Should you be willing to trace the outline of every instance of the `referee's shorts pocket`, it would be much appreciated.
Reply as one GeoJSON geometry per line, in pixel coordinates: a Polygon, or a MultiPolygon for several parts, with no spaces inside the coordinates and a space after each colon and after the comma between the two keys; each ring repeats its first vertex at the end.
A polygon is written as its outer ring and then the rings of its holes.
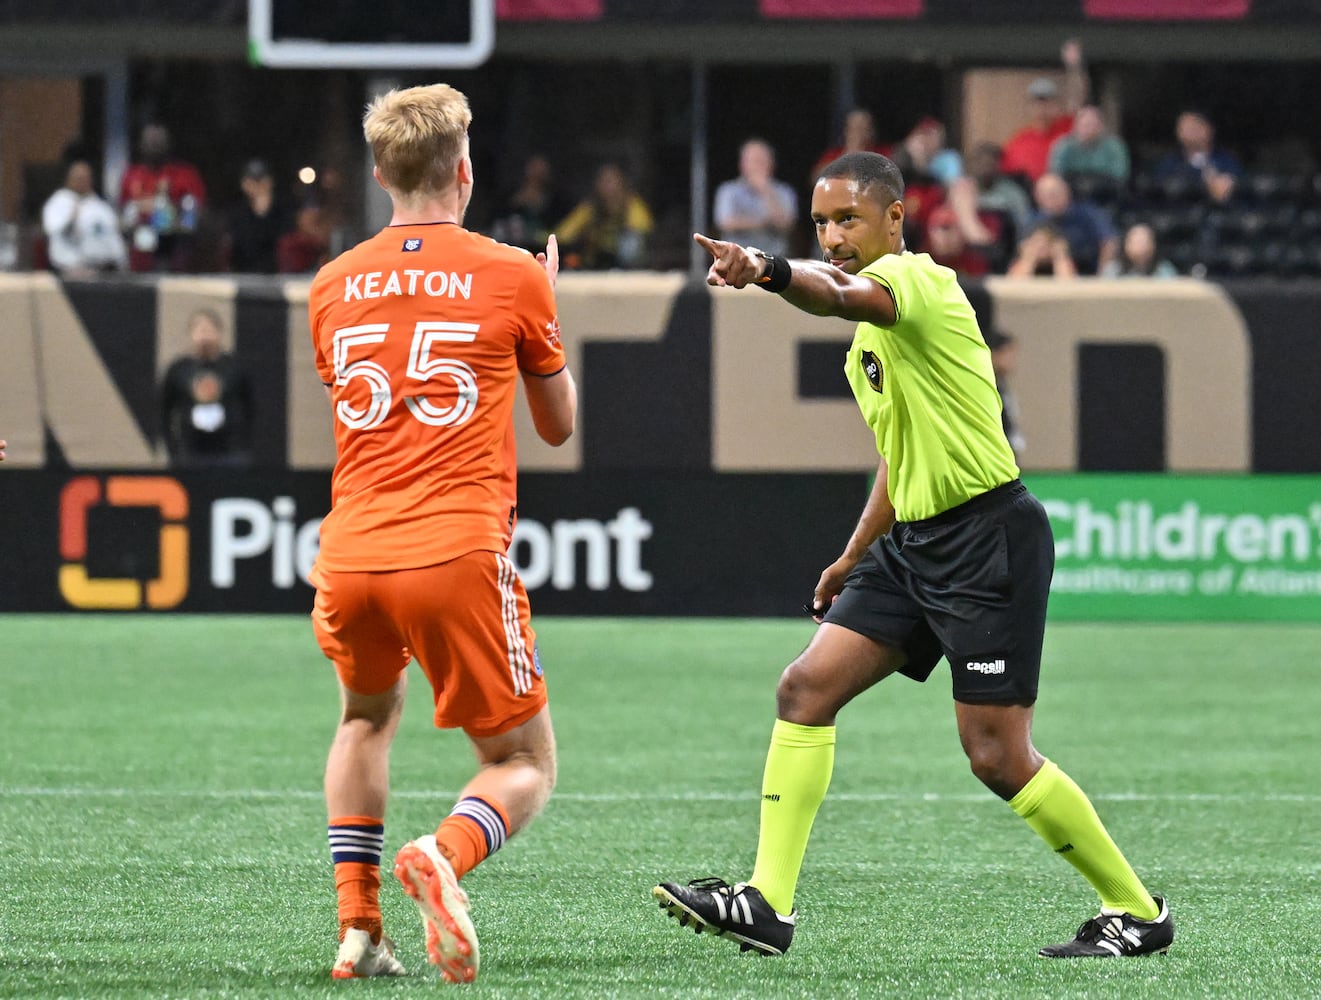
{"type": "Polygon", "coordinates": [[[997,603],[1008,600],[1012,591],[1007,527],[1000,521],[978,517],[926,532],[911,540],[905,552],[921,579],[935,585],[936,589],[978,602],[997,603]]]}

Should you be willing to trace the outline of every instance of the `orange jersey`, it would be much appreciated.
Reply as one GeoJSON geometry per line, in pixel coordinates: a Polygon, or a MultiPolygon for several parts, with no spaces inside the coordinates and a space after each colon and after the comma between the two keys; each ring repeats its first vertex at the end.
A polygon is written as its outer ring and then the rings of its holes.
{"type": "Polygon", "coordinates": [[[519,372],[548,376],[564,368],[553,290],[543,269],[530,254],[448,223],[390,226],[321,268],[312,285],[309,308],[317,368],[331,391],[337,455],[332,484],[332,510],[322,523],[319,565],[330,570],[392,570],[434,565],[477,550],[507,551],[516,511],[516,460],[513,409],[519,372]]]}

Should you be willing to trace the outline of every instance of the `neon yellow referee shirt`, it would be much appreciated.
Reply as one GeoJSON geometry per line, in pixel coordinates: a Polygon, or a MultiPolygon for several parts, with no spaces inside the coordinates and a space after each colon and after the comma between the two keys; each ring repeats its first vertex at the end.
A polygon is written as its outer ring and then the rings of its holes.
{"type": "Polygon", "coordinates": [[[1002,426],[1002,403],[996,387],[991,358],[971,306],[952,269],[936,264],[928,254],[885,254],[859,272],[891,290],[898,315],[892,327],[859,322],[846,362],[846,375],[863,416],[875,434],[878,451],[888,464],[890,498],[900,522],[930,518],[1017,477],[1020,472],[1002,426]]]}

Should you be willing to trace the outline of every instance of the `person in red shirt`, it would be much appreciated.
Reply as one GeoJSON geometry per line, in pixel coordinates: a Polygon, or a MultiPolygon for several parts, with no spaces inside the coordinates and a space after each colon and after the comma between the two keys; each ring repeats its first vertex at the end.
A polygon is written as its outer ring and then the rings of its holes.
{"type": "Polygon", "coordinates": [[[300,206],[295,216],[295,227],[290,231],[279,236],[275,247],[278,273],[284,274],[313,272],[326,261],[330,241],[320,205],[313,201],[300,206]]]}
{"type": "Polygon", "coordinates": [[[932,211],[927,222],[924,249],[936,263],[949,267],[957,273],[973,277],[982,277],[990,272],[990,262],[986,255],[976,247],[970,246],[961,229],[956,211],[948,205],[941,205],[932,211]]]}
{"type": "Polygon", "coordinates": [[[1026,90],[1030,105],[1030,121],[1004,143],[1000,170],[1011,177],[1016,176],[1031,184],[1047,171],[1051,146],[1057,139],[1071,131],[1073,124],[1073,114],[1086,102],[1089,90],[1081,46],[1077,41],[1071,40],[1064,44],[1061,54],[1065,72],[1063,92],[1054,79],[1044,76],[1034,79],[1026,90]]]}
{"type": "Polygon", "coordinates": [[[390,225],[321,268],[310,289],[309,314],[317,368],[331,398],[337,452],[330,512],[322,524],[313,621],[316,638],[338,672],[343,708],[325,774],[329,838],[338,894],[341,944],[332,975],[339,979],[404,973],[382,928],[378,895],[388,784],[388,752],[403,709],[407,663],[415,657],[433,692],[435,725],[465,730],[480,766],[437,831],[404,844],[395,857],[394,872],[421,912],[428,957],[448,982],[471,982],[478,972],[478,944],[460,879],[527,824],[542,808],[555,781],[555,744],[526,593],[507,554],[517,512],[513,405],[521,380],[537,434],[553,446],[564,443],[574,430],[578,397],[560,340],[553,286],[559,263],[554,236],[539,255],[493,241],[461,226],[473,191],[468,99],[450,86],[439,84],[390,92],[373,100],[363,121],[378,180],[393,201],[390,225]]]}
{"type": "Polygon", "coordinates": [[[130,269],[134,271],[187,270],[192,235],[206,201],[206,188],[194,165],[170,156],[171,140],[169,131],[160,124],[148,124],[143,128],[139,142],[139,159],[130,164],[121,182],[119,203],[130,244],[130,269]]]}

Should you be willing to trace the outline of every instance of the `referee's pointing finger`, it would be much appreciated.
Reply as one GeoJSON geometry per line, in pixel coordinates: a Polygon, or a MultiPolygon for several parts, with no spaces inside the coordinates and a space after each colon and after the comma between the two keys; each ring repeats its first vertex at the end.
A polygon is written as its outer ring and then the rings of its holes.
{"type": "Polygon", "coordinates": [[[718,257],[720,252],[719,248],[721,241],[714,240],[700,233],[694,233],[694,241],[711,253],[713,257],[718,257]]]}

